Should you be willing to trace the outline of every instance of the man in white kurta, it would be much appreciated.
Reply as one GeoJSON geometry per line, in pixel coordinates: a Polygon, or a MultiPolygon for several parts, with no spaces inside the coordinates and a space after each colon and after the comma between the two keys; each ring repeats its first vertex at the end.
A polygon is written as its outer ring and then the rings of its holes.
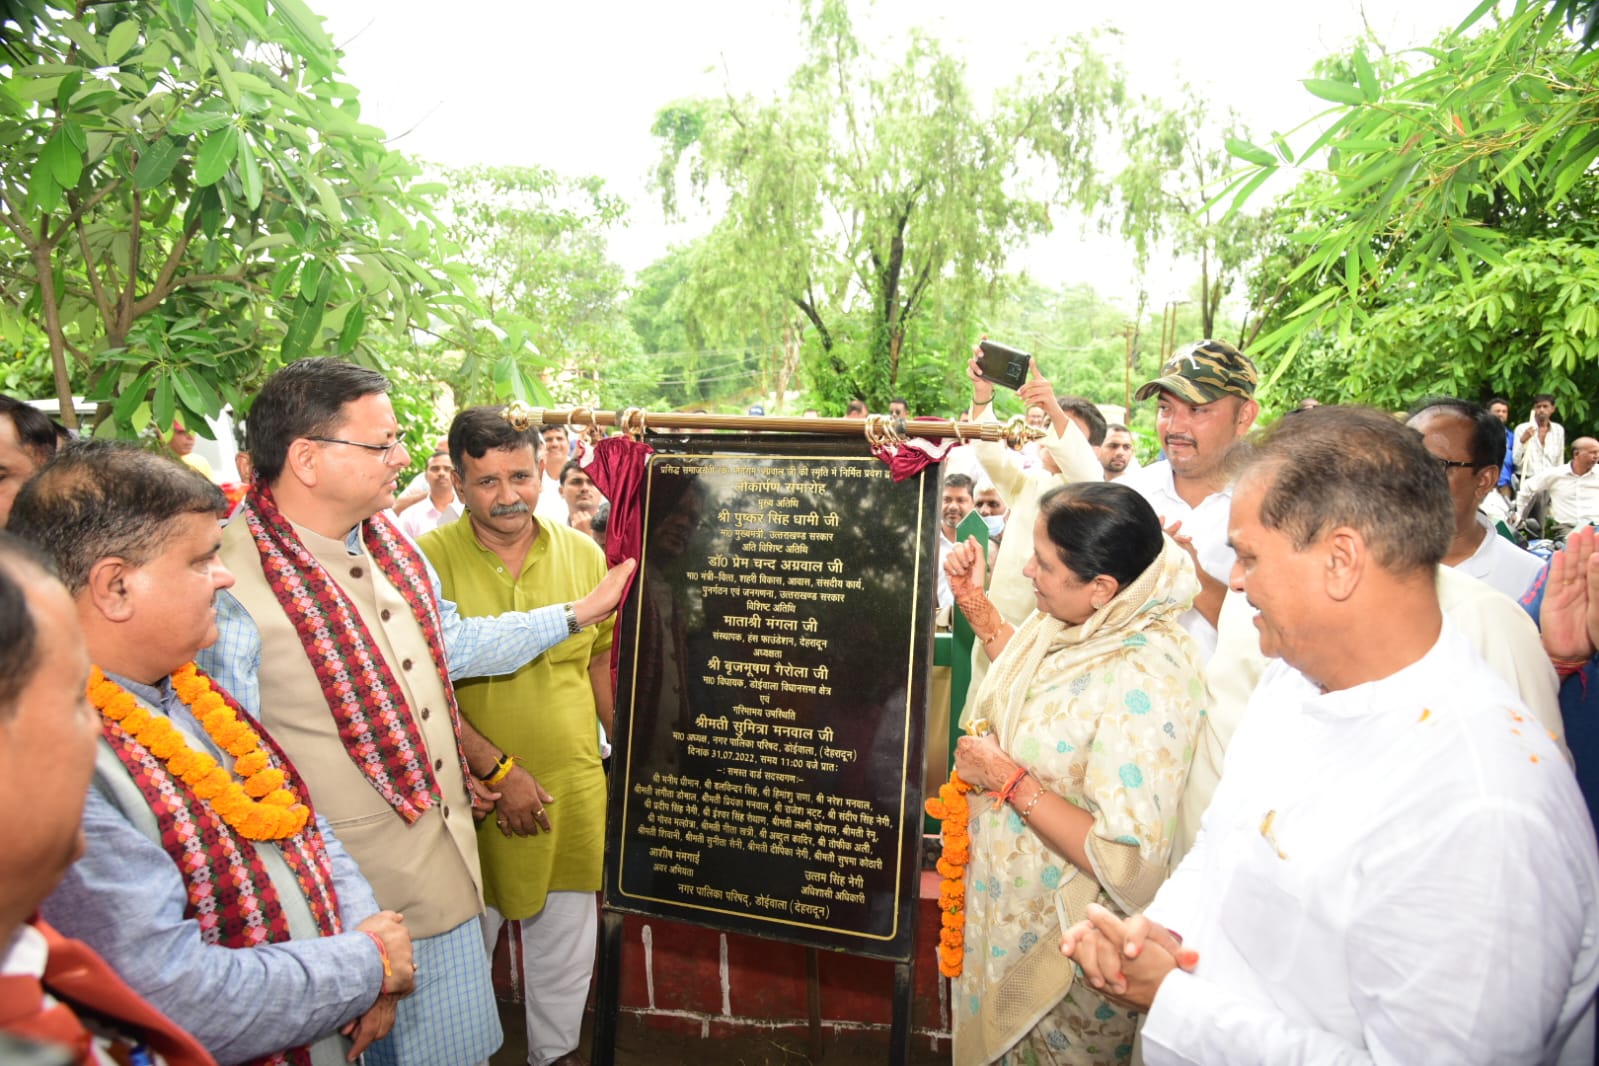
{"type": "Polygon", "coordinates": [[[1067,937],[1071,956],[1120,1003],[1148,1010],[1142,1048],[1146,1063],[1589,1063],[1593,1061],[1594,992],[1599,983],[1599,857],[1585,806],[1556,743],[1441,614],[1433,575],[1448,543],[1450,504],[1441,469],[1413,434],[1381,412],[1322,407],[1275,426],[1236,486],[1229,534],[1239,556],[1232,583],[1256,606],[1263,653],[1283,659],[1269,668],[1227,753],[1226,769],[1195,846],[1143,916],[1121,920],[1099,909],[1067,937]]]}

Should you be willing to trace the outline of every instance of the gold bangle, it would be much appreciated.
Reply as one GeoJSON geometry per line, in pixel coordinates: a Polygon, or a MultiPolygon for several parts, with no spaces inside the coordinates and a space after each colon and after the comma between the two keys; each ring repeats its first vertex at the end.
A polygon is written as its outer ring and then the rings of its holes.
{"type": "Polygon", "coordinates": [[[1007,624],[1002,620],[1000,626],[988,636],[980,638],[982,644],[986,645],[999,637],[1003,632],[1007,624]]]}
{"type": "Polygon", "coordinates": [[[1017,811],[1022,822],[1027,823],[1034,809],[1047,790],[1038,779],[1034,776],[1035,794],[1025,807],[1017,811]]]}

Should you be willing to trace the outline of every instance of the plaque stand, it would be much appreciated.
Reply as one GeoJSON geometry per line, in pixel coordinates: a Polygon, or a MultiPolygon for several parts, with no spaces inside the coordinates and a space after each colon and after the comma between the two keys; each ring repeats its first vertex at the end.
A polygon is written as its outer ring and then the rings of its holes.
{"type": "MultiPolygon", "coordinates": [[[[624,914],[602,907],[601,915],[598,981],[591,1061],[592,1066],[613,1066],[621,1005],[620,1001],[624,914]]],[[[909,960],[894,962],[891,1029],[888,1062],[891,1066],[909,1066],[914,983],[914,959],[909,960]]],[[[808,1050],[812,1063],[821,1063],[825,1057],[820,1011],[819,958],[817,949],[807,950],[808,1050]]]]}

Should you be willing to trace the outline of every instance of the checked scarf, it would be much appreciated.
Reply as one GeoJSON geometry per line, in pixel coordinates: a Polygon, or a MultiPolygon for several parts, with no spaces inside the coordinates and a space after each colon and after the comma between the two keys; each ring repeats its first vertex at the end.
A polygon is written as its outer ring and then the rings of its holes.
{"type": "MultiPolygon", "coordinates": [[[[278,510],[270,489],[258,480],[251,486],[241,515],[260,554],[267,583],[295,629],[323,691],[347,752],[374,788],[407,823],[413,823],[440,800],[439,789],[406,696],[350,598],[304,545],[278,510]]],[[[375,565],[406,601],[427,642],[444,690],[464,782],[472,779],[460,743],[460,718],[442,641],[442,622],[421,555],[381,513],[363,523],[363,539],[375,565]]]]}
{"type": "MultiPolygon", "coordinates": [[[[110,719],[102,719],[102,735],[130,776],[157,820],[162,845],[182,875],[187,897],[184,916],[197,922],[203,943],[241,950],[291,940],[291,934],[278,891],[264,867],[257,849],[262,845],[235,833],[225,820],[180,777],[169,772],[165,763],[110,719]]],[[[343,931],[331,865],[316,822],[309,792],[287,756],[247,713],[222,689],[213,687],[233,711],[254,728],[270,765],[285,772],[284,786],[314,814],[300,833],[275,842],[295,879],[321,935],[330,937],[343,931]]],[[[247,1066],[310,1066],[308,1049],[297,1047],[251,1060],[247,1066]]]]}

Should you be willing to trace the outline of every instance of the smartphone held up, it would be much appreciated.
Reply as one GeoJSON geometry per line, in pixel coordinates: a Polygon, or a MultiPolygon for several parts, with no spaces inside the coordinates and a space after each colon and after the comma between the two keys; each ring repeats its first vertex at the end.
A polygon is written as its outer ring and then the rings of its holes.
{"type": "Polygon", "coordinates": [[[1018,390],[1027,382],[1032,356],[1028,353],[987,339],[980,341],[978,359],[979,375],[982,379],[1012,390],[1018,390]]]}

